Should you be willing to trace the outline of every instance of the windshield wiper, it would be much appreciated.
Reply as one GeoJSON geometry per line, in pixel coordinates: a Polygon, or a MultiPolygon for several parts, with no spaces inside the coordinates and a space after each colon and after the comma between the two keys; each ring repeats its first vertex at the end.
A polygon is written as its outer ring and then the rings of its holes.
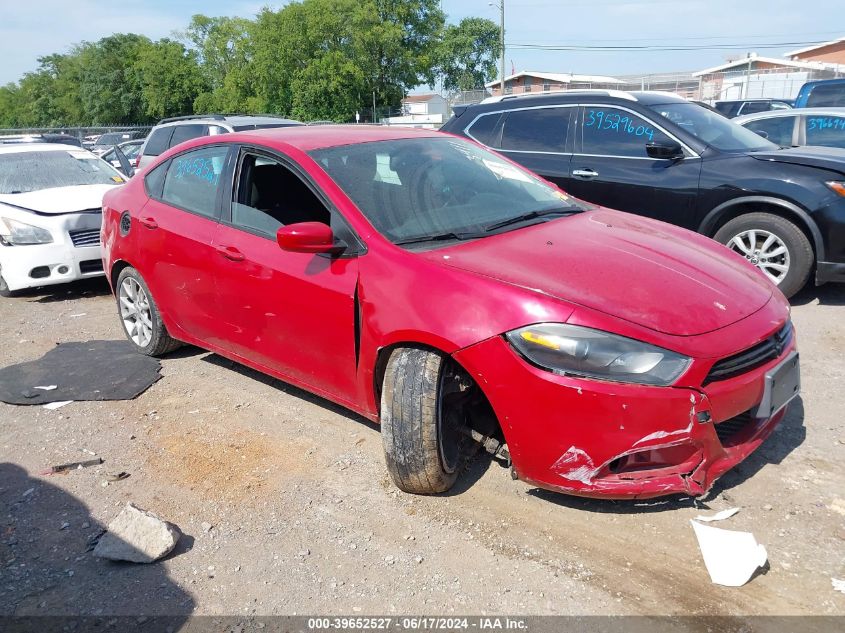
{"type": "Polygon", "coordinates": [[[552,215],[570,215],[580,213],[584,210],[577,208],[568,207],[564,208],[556,208],[531,211],[515,217],[491,224],[485,227],[485,231],[491,231],[534,219],[552,215]]]}
{"type": "Polygon", "coordinates": [[[478,238],[487,236],[486,232],[467,232],[463,233],[453,232],[446,232],[438,234],[424,235],[411,237],[393,242],[397,245],[406,245],[438,241],[460,241],[478,238]]]}

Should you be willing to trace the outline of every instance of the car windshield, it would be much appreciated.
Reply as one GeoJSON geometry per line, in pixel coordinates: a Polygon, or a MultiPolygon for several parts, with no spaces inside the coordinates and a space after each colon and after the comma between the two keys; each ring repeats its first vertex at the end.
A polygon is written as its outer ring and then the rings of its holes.
{"type": "Polygon", "coordinates": [[[0,154],[0,194],[12,194],[29,192],[58,187],[100,184],[113,184],[123,182],[123,178],[109,164],[86,151],[40,151],[0,154]]]}
{"type": "Polygon", "coordinates": [[[759,135],[707,109],[692,103],[668,103],[652,105],[651,108],[681,128],[717,150],[728,152],[741,152],[763,150],[777,150],[778,146],[764,139],[759,135]]]}
{"type": "Polygon", "coordinates": [[[406,243],[481,237],[552,217],[584,210],[574,200],[532,174],[469,142],[460,139],[428,137],[374,142],[336,147],[312,151],[311,155],[347,194],[379,232],[395,243],[406,243]]]}

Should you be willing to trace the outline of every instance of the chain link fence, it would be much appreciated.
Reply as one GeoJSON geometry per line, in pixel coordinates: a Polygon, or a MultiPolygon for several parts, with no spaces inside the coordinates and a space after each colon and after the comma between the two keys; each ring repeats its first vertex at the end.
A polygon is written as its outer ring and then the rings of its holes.
{"type": "Polygon", "coordinates": [[[81,142],[90,136],[98,136],[110,132],[138,132],[137,138],[144,138],[154,126],[147,124],[135,124],[131,125],[85,126],[41,127],[7,128],[0,128],[0,140],[5,136],[37,135],[38,134],[64,134],[72,136],[76,138],[81,142]]]}

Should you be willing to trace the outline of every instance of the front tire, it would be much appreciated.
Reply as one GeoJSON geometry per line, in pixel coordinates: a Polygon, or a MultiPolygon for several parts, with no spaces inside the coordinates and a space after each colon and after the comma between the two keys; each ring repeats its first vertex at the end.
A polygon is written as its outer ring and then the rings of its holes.
{"type": "Polygon", "coordinates": [[[418,494],[433,494],[445,492],[452,487],[465,463],[471,441],[456,429],[464,422],[459,413],[460,407],[450,407],[461,388],[461,377],[450,359],[437,352],[414,348],[399,348],[394,350],[387,364],[381,397],[381,432],[387,467],[395,484],[403,491],[418,494]]]}
{"type": "Polygon", "coordinates": [[[776,215],[760,212],[742,215],[728,222],[717,231],[713,238],[745,258],[760,269],[780,290],[788,298],[798,292],[808,281],[815,259],[814,252],[809,240],[802,230],[791,221],[776,215]]]}
{"type": "Polygon", "coordinates": [[[118,311],[126,336],[139,352],[151,356],[161,356],[181,346],[180,342],[170,336],[161,318],[159,311],[145,282],[138,271],[130,266],[121,271],[116,284],[116,295],[118,311]]]}

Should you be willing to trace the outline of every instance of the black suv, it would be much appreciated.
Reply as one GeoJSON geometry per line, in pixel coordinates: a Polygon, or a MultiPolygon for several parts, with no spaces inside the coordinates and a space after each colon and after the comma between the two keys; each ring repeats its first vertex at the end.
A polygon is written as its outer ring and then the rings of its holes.
{"type": "Polygon", "coordinates": [[[553,94],[492,98],[480,104],[458,108],[441,130],[467,136],[508,156],[578,198],[607,207],[656,218],[711,236],[754,263],[789,297],[805,285],[815,266],[815,282],[845,281],[845,150],[826,148],[781,149],[776,145],[707,109],[666,92],[572,91],[553,94]]]}
{"type": "Polygon", "coordinates": [[[779,99],[760,98],[758,99],[726,100],[715,102],[714,106],[720,113],[729,118],[733,118],[742,115],[777,110],[792,109],[793,105],[789,100],[779,99]]]}

